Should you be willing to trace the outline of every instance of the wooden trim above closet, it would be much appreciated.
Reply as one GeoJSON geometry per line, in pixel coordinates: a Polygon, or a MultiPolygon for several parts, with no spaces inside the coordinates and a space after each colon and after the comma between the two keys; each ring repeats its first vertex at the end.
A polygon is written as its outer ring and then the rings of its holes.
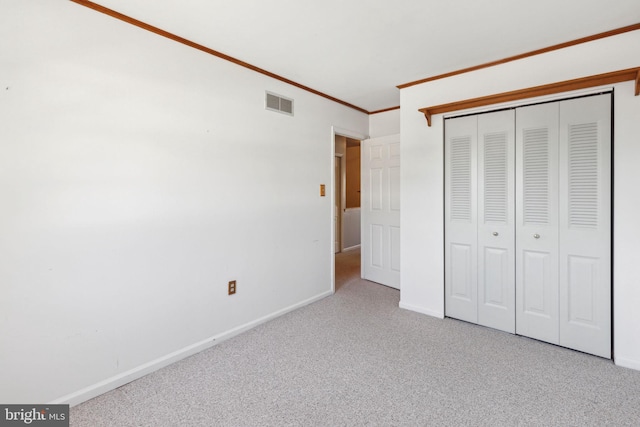
{"type": "Polygon", "coordinates": [[[70,0],[70,1],[94,10],[156,34],[201,51],[267,76],[285,83],[343,105],[366,114],[370,114],[367,110],[301,84],[230,56],[171,33],[113,10],[93,2],[86,0],[70,0]]]}
{"type": "Polygon", "coordinates": [[[640,23],[627,26],[589,36],[563,43],[509,57],[475,66],[462,69],[434,76],[407,83],[398,85],[397,88],[402,89],[427,82],[441,79],[494,66],[545,53],[604,38],[609,37],[636,30],[640,30],[640,23]]]}
{"type": "Polygon", "coordinates": [[[431,119],[432,115],[473,108],[547,95],[605,85],[613,84],[631,80],[635,80],[635,96],[640,95],[640,67],[628,69],[565,81],[513,91],[507,92],[445,104],[422,108],[418,110],[424,114],[429,127],[431,124],[431,119]]]}

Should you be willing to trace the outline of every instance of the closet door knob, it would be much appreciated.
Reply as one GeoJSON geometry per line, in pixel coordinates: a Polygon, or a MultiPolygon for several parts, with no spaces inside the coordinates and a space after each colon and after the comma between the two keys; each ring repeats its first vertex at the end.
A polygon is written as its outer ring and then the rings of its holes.
{"type": "Polygon", "coordinates": [[[536,239],[539,239],[540,237],[540,235],[536,233],[537,234],[535,234],[532,236],[536,239]]]}
{"type": "Polygon", "coordinates": [[[494,236],[498,236],[499,233],[495,231],[491,234],[494,236]]]}

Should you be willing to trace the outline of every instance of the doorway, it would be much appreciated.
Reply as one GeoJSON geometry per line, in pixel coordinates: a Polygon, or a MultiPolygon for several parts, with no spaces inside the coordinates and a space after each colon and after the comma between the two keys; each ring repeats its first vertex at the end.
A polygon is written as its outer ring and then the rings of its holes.
{"type": "Polygon", "coordinates": [[[342,165],[343,155],[336,153],[334,160],[334,237],[334,253],[340,253],[343,247],[342,243],[343,239],[342,234],[342,192],[343,194],[342,185],[342,172],[343,168],[342,165]]]}
{"type": "Polygon", "coordinates": [[[340,135],[335,135],[334,177],[334,193],[335,197],[334,204],[334,253],[353,250],[360,247],[361,241],[360,219],[361,215],[360,196],[360,140],[340,135]]]}
{"type": "Polygon", "coordinates": [[[333,193],[332,216],[333,238],[332,242],[333,250],[332,270],[333,290],[337,290],[342,282],[346,270],[352,273],[356,268],[360,278],[361,264],[360,256],[361,236],[360,178],[361,171],[360,166],[361,157],[360,148],[361,140],[366,137],[349,132],[339,132],[334,129],[333,142],[333,160],[332,189],[333,193]]]}

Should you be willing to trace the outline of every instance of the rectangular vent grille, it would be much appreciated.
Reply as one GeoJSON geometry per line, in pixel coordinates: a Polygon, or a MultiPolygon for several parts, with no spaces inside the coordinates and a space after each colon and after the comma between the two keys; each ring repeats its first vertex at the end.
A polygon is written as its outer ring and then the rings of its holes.
{"type": "Polygon", "coordinates": [[[507,185],[508,181],[507,135],[506,133],[494,133],[484,135],[484,218],[485,222],[507,223],[508,190],[507,185]]]}
{"type": "Polygon", "coordinates": [[[450,198],[451,196],[451,210],[450,215],[452,220],[471,221],[471,184],[472,180],[471,173],[471,138],[467,136],[454,138],[450,139],[450,165],[451,169],[450,173],[451,185],[450,198]]]}
{"type": "Polygon", "coordinates": [[[587,228],[596,228],[598,223],[598,123],[587,123],[585,124],[569,125],[569,216],[569,225],[587,228]]]}
{"type": "Polygon", "coordinates": [[[274,111],[293,116],[293,99],[287,98],[270,92],[266,92],[265,107],[267,110],[274,111]]]}
{"type": "Polygon", "coordinates": [[[523,137],[523,169],[524,187],[523,191],[524,201],[524,220],[525,224],[548,224],[549,216],[549,153],[548,128],[538,128],[536,129],[525,129],[523,137]]]}

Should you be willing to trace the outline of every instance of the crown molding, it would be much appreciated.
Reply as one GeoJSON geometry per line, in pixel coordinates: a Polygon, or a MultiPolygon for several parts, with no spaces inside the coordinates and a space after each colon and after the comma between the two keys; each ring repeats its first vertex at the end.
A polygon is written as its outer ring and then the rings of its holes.
{"type": "Polygon", "coordinates": [[[453,76],[470,72],[510,62],[529,57],[546,53],[552,51],[561,49],[576,45],[633,31],[640,30],[640,23],[635,24],[596,34],[536,50],[517,55],[494,61],[462,69],[430,77],[403,84],[396,87],[402,89],[416,85],[453,76]]]}
{"type": "Polygon", "coordinates": [[[233,57],[207,47],[151,25],[128,16],[121,13],[98,4],[87,0],[69,0],[75,3],[112,17],[140,28],[209,54],[211,55],[272,78],[319,96],[366,114],[370,114],[369,111],[314,89],[291,80],[233,57]]]}

